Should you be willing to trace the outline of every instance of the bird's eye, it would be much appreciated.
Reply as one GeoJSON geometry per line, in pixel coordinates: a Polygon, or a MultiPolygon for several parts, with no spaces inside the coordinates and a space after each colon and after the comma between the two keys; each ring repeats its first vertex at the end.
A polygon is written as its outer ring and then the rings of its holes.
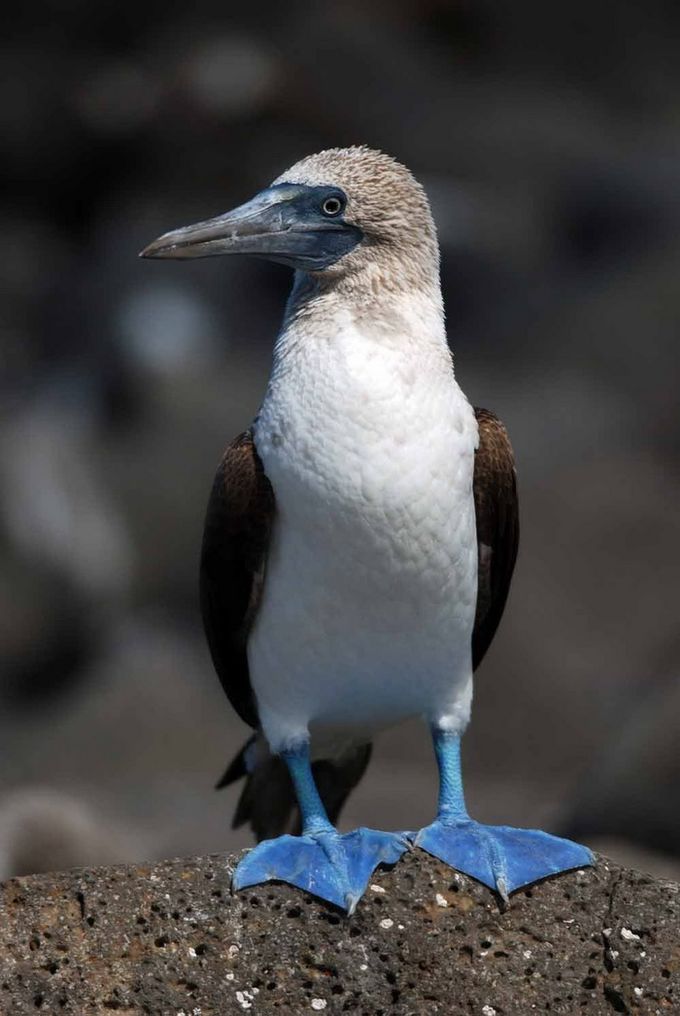
{"type": "Polygon", "coordinates": [[[332,217],[337,216],[342,211],[343,203],[339,197],[333,196],[325,199],[322,204],[322,212],[326,215],[332,217]]]}

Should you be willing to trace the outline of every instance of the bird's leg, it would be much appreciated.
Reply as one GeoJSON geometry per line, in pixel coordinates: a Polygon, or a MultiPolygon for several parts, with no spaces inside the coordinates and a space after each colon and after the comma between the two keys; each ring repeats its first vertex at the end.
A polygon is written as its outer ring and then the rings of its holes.
{"type": "Polygon", "coordinates": [[[464,800],[459,736],[435,726],[432,731],[434,748],[440,774],[440,786],[437,817],[432,824],[422,829],[415,835],[414,844],[458,870],[469,875],[493,889],[506,901],[511,892],[547,876],[594,863],[593,855],[586,847],[538,830],[518,829],[506,826],[486,826],[469,817],[464,800]]]}
{"type": "Polygon", "coordinates": [[[316,895],[352,913],[363,893],[373,872],[378,865],[395,863],[410,844],[406,834],[381,832],[363,827],[341,836],[330,821],[314,780],[311,764],[308,743],[304,742],[295,748],[281,753],[291,777],[302,816],[302,832],[300,836],[283,835],[275,839],[263,841],[245,855],[233,875],[232,885],[235,890],[273,880],[283,881],[316,895]]]}
{"type": "Polygon", "coordinates": [[[283,752],[281,756],[286,763],[294,788],[300,810],[302,822],[302,835],[311,835],[323,832],[335,832],[334,828],[328,817],[326,810],[315,783],[310,760],[308,746],[306,745],[299,749],[288,752],[283,752]]]}

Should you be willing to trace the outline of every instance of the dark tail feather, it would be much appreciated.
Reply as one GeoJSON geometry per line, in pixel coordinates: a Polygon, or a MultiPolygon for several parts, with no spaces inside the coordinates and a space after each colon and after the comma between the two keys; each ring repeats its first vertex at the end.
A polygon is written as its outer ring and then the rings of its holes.
{"type": "MultiPolygon", "coordinates": [[[[247,773],[245,754],[252,742],[252,738],[234,759],[217,786],[223,787],[246,775],[246,782],[237,805],[232,824],[234,829],[249,822],[258,842],[263,839],[272,838],[287,832],[298,834],[300,830],[300,816],[291,781],[285,763],[277,756],[269,756],[259,762],[253,772],[247,773]]],[[[369,763],[372,747],[369,743],[347,752],[339,760],[320,760],[313,762],[312,767],[317,786],[331,821],[335,824],[348,796],[361,779],[369,763]]]]}
{"type": "Polygon", "coordinates": [[[215,789],[221,789],[235,782],[247,775],[248,769],[247,770],[246,756],[248,751],[257,739],[257,734],[253,734],[243,746],[232,760],[221,778],[215,785],[215,789]]]}

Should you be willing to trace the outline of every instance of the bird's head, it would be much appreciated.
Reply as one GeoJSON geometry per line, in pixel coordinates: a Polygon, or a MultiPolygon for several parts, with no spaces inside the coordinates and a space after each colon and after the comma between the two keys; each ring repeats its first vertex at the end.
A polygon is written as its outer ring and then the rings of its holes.
{"type": "Polygon", "coordinates": [[[428,201],[423,189],[406,168],[385,154],[363,147],[327,150],[301,160],[244,205],[212,219],[166,233],[142,250],[141,257],[178,259],[230,254],[248,254],[282,263],[302,272],[333,278],[380,273],[384,276],[438,271],[438,244],[428,201]]]}

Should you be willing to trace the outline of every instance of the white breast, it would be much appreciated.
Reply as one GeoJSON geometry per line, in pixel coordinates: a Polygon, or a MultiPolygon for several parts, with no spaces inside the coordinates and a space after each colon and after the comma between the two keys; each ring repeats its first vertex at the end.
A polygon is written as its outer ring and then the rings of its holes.
{"type": "Polygon", "coordinates": [[[309,729],[342,728],[359,738],[407,716],[420,713],[460,730],[468,720],[471,691],[470,642],[476,602],[477,555],[472,480],[477,431],[473,410],[456,384],[444,339],[416,342],[407,336],[366,335],[347,318],[332,336],[288,335],[281,338],[270,386],[255,428],[256,447],[275,492],[277,512],[262,602],[249,643],[250,670],[264,732],[275,751],[304,737],[309,729]]]}

